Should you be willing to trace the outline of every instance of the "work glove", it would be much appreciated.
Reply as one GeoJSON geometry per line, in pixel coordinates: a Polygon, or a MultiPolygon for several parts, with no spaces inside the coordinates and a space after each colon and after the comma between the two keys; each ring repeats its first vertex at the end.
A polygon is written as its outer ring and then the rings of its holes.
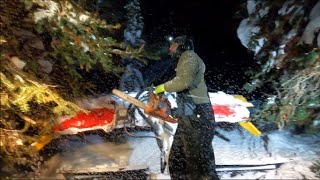
{"type": "Polygon", "coordinates": [[[162,93],[165,92],[164,84],[159,84],[161,85],[156,86],[154,92],[156,94],[162,93]]]}

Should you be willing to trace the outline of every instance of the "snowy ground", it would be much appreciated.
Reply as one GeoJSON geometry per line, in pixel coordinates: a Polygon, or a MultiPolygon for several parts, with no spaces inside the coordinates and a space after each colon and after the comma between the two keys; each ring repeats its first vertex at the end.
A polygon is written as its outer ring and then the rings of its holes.
{"type": "MultiPolygon", "coordinates": [[[[310,135],[292,135],[287,131],[275,131],[265,134],[265,138],[253,136],[241,129],[237,129],[230,131],[226,131],[220,130],[221,133],[231,140],[228,142],[216,137],[213,143],[217,165],[231,165],[235,164],[240,165],[248,165],[278,163],[284,163],[275,170],[259,171],[218,172],[221,179],[316,179],[315,175],[311,172],[309,168],[316,159],[320,159],[320,136],[310,135]]],[[[68,147],[64,152],[57,154],[47,161],[41,172],[41,178],[46,179],[50,178],[61,179],[65,177],[61,174],[57,174],[55,170],[63,168],[67,169],[96,168],[111,166],[115,167],[119,165],[148,165],[153,178],[164,179],[169,179],[170,175],[160,174],[160,152],[157,146],[155,139],[149,138],[135,138],[129,137],[127,141],[122,143],[117,143],[107,142],[99,136],[95,135],[90,135],[85,137],[85,143],[76,138],[72,141],[68,141],[68,147]]],[[[136,133],[136,135],[153,135],[153,133],[136,133]]]]}
{"type": "Polygon", "coordinates": [[[227,144],[218,139],[214,141],[217,164],[230,164],[234,163],[239,164],[257,164],[261,163],[268,164],[280,162],[286,162],[278,168],[274,170],[270,170],[263,172],[247,172],[238,174],[234,173],[221,173],[221,179],[306,179],[316,179],[315,175],[311,172],[309,168],[315,160],[320,158],[320,136],[308,135],[292,135],[287,131],[276,131],[266,134],[268,143],[261,137],[253,137],[245,131],[243,133],[234,131],[227,133],[223,133],[232,141],[227,144]]]}

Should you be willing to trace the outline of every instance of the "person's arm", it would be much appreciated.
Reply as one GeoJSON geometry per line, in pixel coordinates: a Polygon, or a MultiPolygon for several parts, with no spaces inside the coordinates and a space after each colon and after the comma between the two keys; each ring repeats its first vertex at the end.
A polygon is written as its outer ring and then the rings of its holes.
{"type": "Polygon", "coordinates": [[[182,91],[190,87],[193,82],[193,79],[195,75],[198,70],[198,64],[197,60],[192,54],[186,53],[181,55],[183,56],[179,57],[182,59],[178,60],[182,62],[177,64],[179,65],[178,66],[176,70],[176,77],[169,81],[164,84],[164,90],[168,92],[177,92],[182,91]]]}

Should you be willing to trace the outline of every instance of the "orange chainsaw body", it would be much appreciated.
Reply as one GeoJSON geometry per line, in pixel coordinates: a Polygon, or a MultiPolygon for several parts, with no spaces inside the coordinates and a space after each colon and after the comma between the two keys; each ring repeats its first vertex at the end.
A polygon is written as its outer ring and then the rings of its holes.
{"type": "Polygon", "coordinates": [[[171,114],[171,107],[169,101],[161,96],[161,95],[154,94],[153,92],[150,92],[149,96],[149,100],[147,105],[145,106],[144,111],[147,114],[164,120],[165,121],[173,123],[177,123],[177,120],[170,116],[171,114]]]}

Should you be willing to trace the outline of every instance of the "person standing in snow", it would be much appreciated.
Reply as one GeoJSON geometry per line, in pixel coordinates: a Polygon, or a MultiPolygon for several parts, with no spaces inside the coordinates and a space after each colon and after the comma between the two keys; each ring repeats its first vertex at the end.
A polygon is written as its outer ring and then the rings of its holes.
{"type": "Polygon", "coordinates": [[[179,36],[173,40],[169,48],[169,54],[174,58],[178,58],[178,62],[176,70],[176,76],[171,80],[157,86],[156,85],[155,92],[156,94],[166,92],[177,92],[177,103],[178,107],[175,114],[178,119],[178,125],[170,152],[169,159],[169,167],[170,175],[173,180],[180,179],[219,179],[216,172],[215,165],[215,159],[212,145],[212,141],[214,136],[215,122],[214,114],[208,94],[207,87],[204,79],[205,65],[202,60],[193,50],[193,41],[185,36],[179,36]]]}

